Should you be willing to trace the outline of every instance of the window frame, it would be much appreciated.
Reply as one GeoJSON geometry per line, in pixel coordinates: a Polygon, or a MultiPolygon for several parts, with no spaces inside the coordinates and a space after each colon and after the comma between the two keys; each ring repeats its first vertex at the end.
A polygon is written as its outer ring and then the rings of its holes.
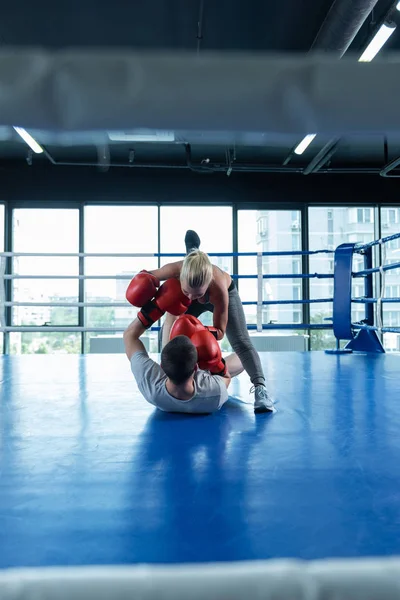
{"type": "MultiPolygon", "coordinates": [[[[328,220],[331,209],[336,208],[359,209],[359,203],[349,204],[345,202],[315,202],[305,201],[281,202],[267,196],[272,194],[269,190],[265,200],[256,202],[244,200],[240,202],[230,202],[228,196],[217,200],[191,203],[183,202],[172,203],[167,200],[160,201],[126,200],[121,201],[116,198],[108,198],[104,200],[62,200],[34,201],[23,199],[0,202],[4,207],[4,251],[12,251],[13,242],[12,237],[12,214],[14,208],[69,208],[78,208],[80,212],[80,251],[83,252],[84,233],[83,228],[84,224],[83,211],[85,206],[117,206],[121,205],[146,206],[158,206],[158,230],[160,236],[160,207],[173,205],[180,206],[202,207],[209,206],[229,206],[232,210],[232,248],[234,253],[238,251],[238,219],[240,210],[283,210],[300,211],[301,229],[301,242],[300,247],[304,250],[308,250],[310,233],[308,226],[309,220],[309,209],[314,208],[324,208],[328,210],[328,220]]],[[[400,221],[400,204],[382,204],[378,202],[372,205],[367,203],[361,208],[376,212],[370,217],[374,225],[374,236],[377,240],[381,236],[382,210],[397,210],[397,217],[400,221]]],[[[309,299],[310,280],[302,279],[302,299],[309,299]]],[[[300,258],[301,262],[301,272],[309,272],[309,257],[304,255],[300,258]]],[[[310,322],[309,311],[311,305],[303,304],[303,322],[310,322]]],[[[6,332],[3,337],[3,347],[6,354],[9,349],[8,342],[9,332],[6,332]]],[[[238,256],[233,256],[233,274],[238,274],[238,256]]],[[[6,325],[10,324],[11,307],[6,307],[6,325]]],[[[7,291],[10,287],[11,281],[7,279],[5,283],[6,293],[6,300],[10,299],[7,291]]],[[[81,312],[80,324],[84,325],[83,308],[78,308],[81,312]]],[[[400,255],[398,261],[394,258],[388,259],[388,262],[400,262],[400,255]]],[[[80,290],[80,300],[83,300],[83,294],[80,290]]],[[[387,217],[390,224],[390,212],[387,217]]],[[[81,333],[83,341],[85,333],[81,333]]],[[[82,343],[82,353],[85,351],[82,343]]],[[[10,264],[11,258],[6,263],[10,264]]],[[[304,333],[310,333],[309,329],[304,333]]],[[[83,291],[83,280],[81,280],[82,286],[83,291]]]]}

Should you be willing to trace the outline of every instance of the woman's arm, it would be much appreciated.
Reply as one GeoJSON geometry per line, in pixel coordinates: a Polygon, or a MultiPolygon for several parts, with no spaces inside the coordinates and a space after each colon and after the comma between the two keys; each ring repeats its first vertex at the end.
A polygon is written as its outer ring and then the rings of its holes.
{"type": "Polygon", "coordinates": [[[217,340],[222,340],[225,334],[226,330],[228,319],[229,294],[225,285],[218,285],[214,291],[213,289],[212,298],[210,294],[210,300],[214,303],[213,320],[213,325],[217,332],[217,340]]]}
{"type": "Polygon", "coordinates": [[[179,262],[169,263],[160,268],[149,271],[149,272],[161,281],[164,281],[171,278],[179,278],[183,261],[177,261],[179,262]]]}

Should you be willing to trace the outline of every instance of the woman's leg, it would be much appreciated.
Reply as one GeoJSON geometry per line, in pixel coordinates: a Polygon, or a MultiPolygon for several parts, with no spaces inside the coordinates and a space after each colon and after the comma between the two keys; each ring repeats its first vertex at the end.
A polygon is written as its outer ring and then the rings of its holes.
{"type": "Polygon", "coordinates": [[[265,379],[260,359],[258,354],[251,341],[248,331],[242,304],[236,288],[229,293],[228,320],[226,334],[233,349],[237,354],[250,378],[251,382],[255,385],[260,384],[265,384],[265,379]]]}
{"type": "Polygon", "coordinates": [[[265,379],[259,355],[252,343],[248,331],[242,304],[236,288],[229,292],[228,324],[227,325],[226,334],[233,349],[238,356],[255,387],[255,412],[269,412],[273,411],[273,405],[265,386],[265,379]]]}
{"type": "Polygon", "coordinates": [[[199,249],[201,241],[197,233],[193,230],[188,230],[186,233],[185,238],[185,242],[186,254],[188,254],[194,250],[199,249]]]}

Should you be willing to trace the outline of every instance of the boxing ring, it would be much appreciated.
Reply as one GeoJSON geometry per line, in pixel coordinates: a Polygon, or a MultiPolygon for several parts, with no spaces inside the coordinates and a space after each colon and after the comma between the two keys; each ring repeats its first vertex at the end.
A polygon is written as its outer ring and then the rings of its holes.
{"type": "MultiPolygon", "coordinates": [[[[257,306],[257,322],[250,329],[327,329],[333,331],[338,344],[329,351],[260,353],[268,385],[277,403],[276,415],[254,415],[252,405],[242,401],[248,394],[249,382],[245,372],[231,384],[229,402],[216,414],[204,416],[165,414],[148,405],[139,394],[125,355],[29,355],[0,357],[1,398],[0,511],[0,597],[5,600],[40,598],[175,598],[278,598],[299,599],[339,598],[398,598],[400,593],[400,437],[400,356],[383,351],[381,333],[400,333],[400,329],[382,327],[382,304],[400,300],[384,297],[384,274],[400,264],[378,265],[386,242],[400,238],[398,234],[365,245],[343,244],[334,250],[253,253],[256,274],[234,276],[257,279],[258,300],[246,303],[257,306]],[[260,317],[263,305],[280,302],[262,299],[264,278],[332,278],[334,297],[297,300],[301,305],[333,301],[332,320],[320,324],[265,324],[260,317]],[[262,255],[310,255],[330,252],[334,257],[334,273],[262,274],[262,255]],[[351,305],[365,304],[365,320],[351,323],[351,305]],[[351,297],[352,280],[364,281],[365,296],[351,297]],[[363,256],[364,269],[353,271],[353,256],[363,256]]],[[[44,329],[39,327],[2,326],[2,332],[44,329]]],[[[2,274],[6,281],[24,275],[2,274]]],[[[22,304],[5,301],[5,309],[22,304]]],[[[22,255],[4,252],[4,258],[22,255]]]]}
{"type": "MultiPolygon", "coordinates": [[[[348,600],[389,600],[400,598],[400,403],[399,355],[384,353],[380,336],[400,330],[382,325],[383,305],[400,299],[384,298],[384,273],[399,266],[378,264],[388,238],[369,245],[346,244],[336,249],[334,274],[287,274],[286,278],[333,278],[334,296],[317,301],[333,302],[332,321],[321,323],[263,324],[261,307],[271,302],[262,298],[261,254],[255,256],[258,288],[256,330],[332,330],[337,341],[329,351],[262,353],[261,358],[270,390],[277,401],[277,414],[254,416],[252,405],[244,403],[249,383],[243,374],[232,383],[230,400],[217,414],[206,416],[167,415],[154,410],[140,396],[124,355],[0,356],[0,600],[88,599],[201,600],[239,599],[348,600]],[[364,281],[365,295],[352,298],[351,281],[364,281]],[[351,306],[365,305],[365,319],[351,321],[351,306]],[[363,256],[364,269],[352,270],[354,256],[363,256]]],[[[193,55],[81,49],[54,52],[17,48],[0,51],[0,111],[3,127],[18,125],[39,134],[45,144],[86,144],[88,140],[102,148],[108,139],[104,131],[144,128],[179,131],[211,132],[225,144],[228,133],[232,142],[264,144],[269,133],[287,135],[399,132],[398,56],[361,65],[353,59],[312,56],[264,56],[205,53],[194,60],[193,55]]],[[[44,331],[43,327],[11,326],[9,317],[0,324],[2,333],[44,331]]],[[[99,332],[102,328],[46,326],[45,331],[99,332]]],[[[396,178],[397,158],[376,172],[396,178]]],[[[8,316],[15,303],[6,297],[0,299],[8,316]]],[[[275,167],[252,165],[252,171],[280,171],[275,167]]],[[[19,276],[7,271],[0,275],[8,284],[19,276]]],[[[309,307],[315,299],[289,300],[309,307]]],[[[281,166],[282,173],[299,172],[295,167],[281,166]]],[[[229,166],[234,171],[246,170],[238,163],[229,166]]],[[[82,311],[91,303],[79,302],[75,304],[82,311]]],[[[17,254],[4,252],[0,256],[9,260],[17,254]]],[[[55,161],[47,151],[52,166],[67,164],[55,161]]]]}

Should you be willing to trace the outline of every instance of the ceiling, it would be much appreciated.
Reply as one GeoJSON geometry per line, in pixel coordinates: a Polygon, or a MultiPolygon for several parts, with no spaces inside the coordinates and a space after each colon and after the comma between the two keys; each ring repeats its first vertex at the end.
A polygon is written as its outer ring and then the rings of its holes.
{"type": "MultiPolygon", "coordinates": [[[[23,1],[8,5],[0,24],[0,41],[3,47],[40,47],[53,50],[71,47],[92,48],[123,48],[204,52],[212,50],[293,53],[308,53],[332,7],[332,0],[228,0],[136,0],[132,2],[116,0],[111,4],[90,0],[71,0],[67,3],[56,3],[44,0],[35,3],[23,1]]],[[[173,132],[174,142],[111,141],[106,132],[98,138],[82,135],[78,137],[47,139],[45,132],[30,132],[45,149],[45,154],[33,154],[12,128],[0,127],[0,164],[4,167],[11,163],[28,164],[31,168],[47,165],[54,169],[67,165],[90,165],[103,171],[113,168],[157,167],[190,169],[201,172],[238,170],[293,173],[360,172],[380,173],[384,165],[400,156],[400,135],[347,136],[333,141],[320,134],[300,157],[292,151],[300,141],[297,136],[274,136],[269,134],[243,135],[238,139],[227,134],[187,131],[173,132]]],[[[346,56],[357,58],[394,4],[394,0],[378,0],[373,11],[368,14],[349,47],[346,56]]],[[[386,45],[382,53],[400,49],[400,26],[386,45]]],[[[343,7],[362,0],[337,0],[343,7]]]]}
{"type": "Polygon", "coordinates": [[[67,3],[39,0],[34,3],[23,0],[17,3],[10,3],[2,16],[0,27],[1,45],[42,46],[47,48],[80,47],[123,47],[152,49],[197,50],[199,36],[201,50],[307,51],[332,4],[332,0],[287,0],[281,3],[274,0],[140,0],[114,0],[113,4],[94,0],[71,0],[67,3]]]}

